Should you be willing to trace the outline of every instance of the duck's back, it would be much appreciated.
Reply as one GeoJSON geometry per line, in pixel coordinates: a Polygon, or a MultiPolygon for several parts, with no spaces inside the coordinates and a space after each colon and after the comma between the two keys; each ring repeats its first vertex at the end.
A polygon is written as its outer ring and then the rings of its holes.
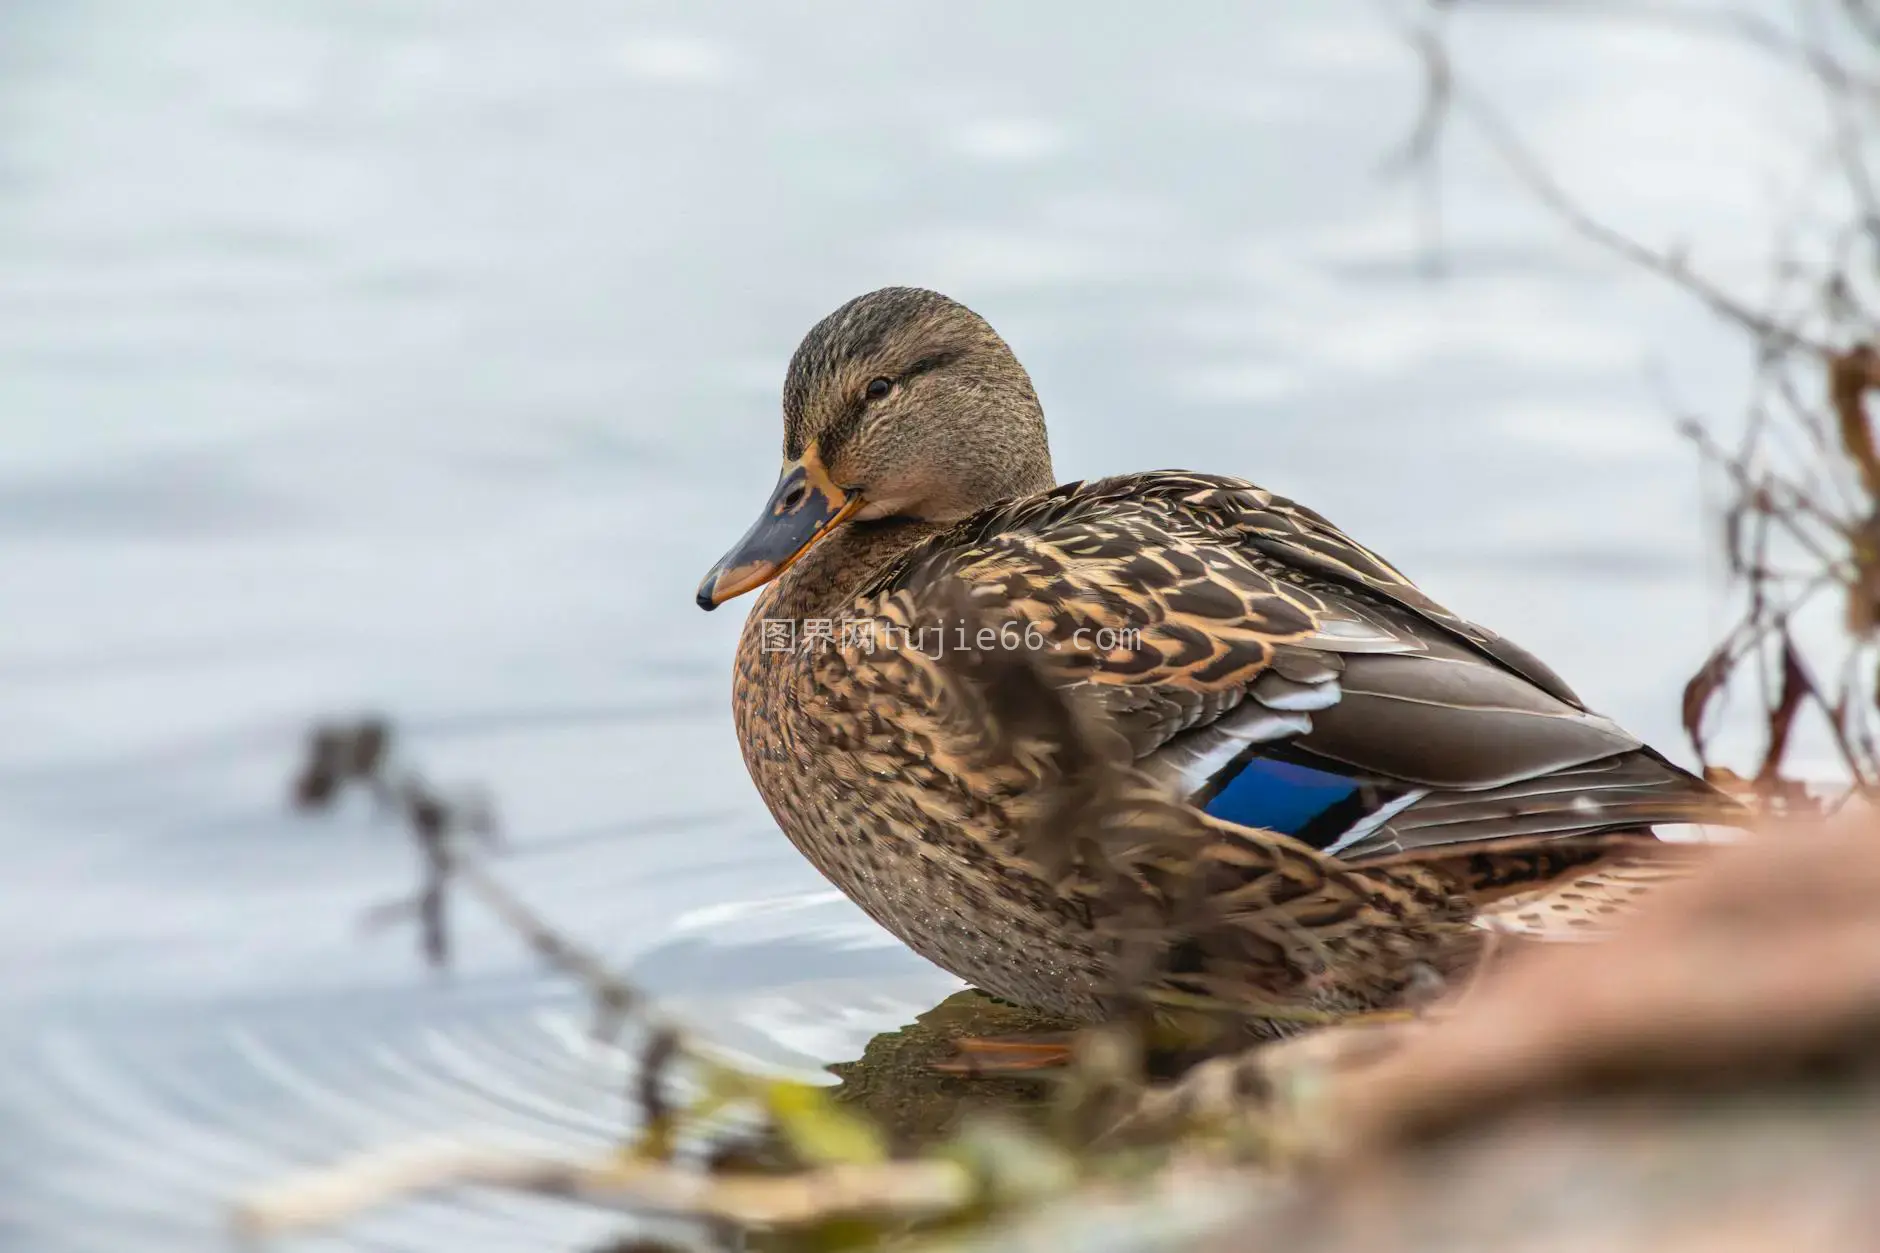
{"type": "Polygon", "coordinates": [[[985,511],[909,552],[864,589],[860,604],[903,602],[897,616],[920,619],[922,601],[958,579],[983,609],[1035,628],[1079,698],[1095,703],[1128,740],[1139,764],[1216,818],[1283,833],[1351,859],[1446,843],[1521,836],[1582,834],[1715,818],[1728,804],[1706,784],[1668,762],[1609,719],[1588,710],[1565,681],[1527,651],[1440,606],[1387,561],[1307,508],[1235,478],[1169,471],[1078,483],[985,511]]]}

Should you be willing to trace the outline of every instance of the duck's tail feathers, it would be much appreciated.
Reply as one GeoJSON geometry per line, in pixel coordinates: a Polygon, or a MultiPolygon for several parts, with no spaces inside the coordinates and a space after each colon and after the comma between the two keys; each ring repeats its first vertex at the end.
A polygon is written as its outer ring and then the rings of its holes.
{"type": "Polygon", "coordinates": [[[1451,846],[1474,846],[1503,839],[1562,840],[1615,832],[1646,833],[1661,825],[1742,825],[1749,813],[1728,796],[1649,750],[1641,749],[1490,788],[1434,790],[1389,817],[1360,840],[1332,850],[1344,859],[1369,861],[1382,855],[1451,846]]]}

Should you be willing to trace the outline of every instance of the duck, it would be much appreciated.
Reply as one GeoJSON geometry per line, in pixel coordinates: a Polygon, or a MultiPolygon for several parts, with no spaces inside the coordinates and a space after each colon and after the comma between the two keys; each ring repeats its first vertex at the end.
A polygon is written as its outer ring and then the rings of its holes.
{"type": "Polygon", "coordinates": [[[991,996],[1074,1022],[1101,1022],[1132,1008],[1204,1014],[1238,1040],[1401,1004],[1429,980],[1468,971],[1497,927],[1533,938],[1574,938],[1663,873],[1666,828],[1739,821],[1738,803],[1594,710],[1533,653],[1445,608],[1380,555],[1306,506],[1235,476],[1173,469],[1058,483],[1042,406],[1026,369],[986,320],[950,297],[918,287],[888,287],[853,298],[812,326],[790,359],[782,391],[782,469],[756,523],[704,576],[695,599],[706,610],[759,590],[736,647],[732,716],[748,772],[781,831],[824,877],[915,952],[991,996]]]}

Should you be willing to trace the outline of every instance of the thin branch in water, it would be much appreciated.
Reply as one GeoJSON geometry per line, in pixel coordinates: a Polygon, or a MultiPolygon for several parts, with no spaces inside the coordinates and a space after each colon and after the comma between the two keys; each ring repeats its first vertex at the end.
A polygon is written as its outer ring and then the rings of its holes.
{"type": "Polygon", "coordinates": [[[1578,234],[1606,250],[1687,290],[1717,315],[1744,328],[1772,350],[1803,349],[1826,358],[1833,349],[1793,327],[1781,324],[1735,299],[1693,271],[1681,257],[1659,253],[1593,216],[1546,170],[1495,109],[1466,92],[1457,91],[1458,106],[1471,116],[1504,163],[1546,207],[1553,211],[1578,234]]]}
{"type": "Polygon", "coordinates": [[[1405,36],[1418,57],[1424,76],[1418,115],[1400,148],[1381,162],[1380,171],[1385,177],[1411,176],[1418,190],[1420,232],[1423,239],[1423,266],[1427,275],[1438,278],[1444,270],[1442,196],[1439,147],[1452,101],[1453,79],[1447,49],[1441,35],[1440,23],[1444,9],[1437,7],[1423,25],[1407,30],[1405,36]]]}
{"type": "MultiPolygon", "coordinates": [[[[1880,249],[1868,153],[1870,102],[1880,102],[1880,80],[1866,72],[1852,40],[1829,38],[1825,24],[1804,20],[1795,34],[1759,14],[1618,6],[1595,1],[1545,6],[1550,15],[1564,11],[1681,25],[1730,38],[1779,58],[1816,83],[1828,108],[1829,131],[1820,156],[1822,174],[1839,173],[1850,191],[1854,220],[1826,233],[1828,268],[1810,267],[1799,254],[1805,225],[1811,242],[1819,233],[1803,211],[1824,193],[1800,188],[1781,234],[1775,280],[1760,307],[1727,293],[1674,251],[1656,251],[1600,220],[1557,180],[1492,104],[1472,93],[1438,38],[1436,18],[1406,35],[1429,84],[1441,80],[1441,99],[1429,99],[1403,152],[1411,158],[1434,151],[1431,118],[1464,117],[1533,197],[1583,239],[1675,285],[1753,338],[1756,371],[1747,421],[1727,449],[1694,421],[1682,424],[1705,464],[1720,468],[1733,494],[1722,510],[1722,539],[1730,577],[1742,597],[1741,615],[1687,683],[1682,718],[1693,748],[1708,769],[1717,715],[1732,686],[1756,688],[1764,724],[1756,775],[1770,796],[1789,790],[1778,776],[1795,743],[1796,719],[1809,705],[1823,710],[1831,741],[1858,787],[1880,786],[1880,758],[1875,751],[1875,637],[1880,634],[1880,452],[1864,402],[1880,385],[1880,355],[1872,345],[1879,320],[1861,308],[1857,243],[1880,249]],[[1795,631],[1796,615],[1828,588],[1840,588],[1846,600],[1848,633],[1836,663],[1813,665],[1795,631]],[[1834,689],[1822,687],[1818,672],[1838,675],[1834,689]]],[[[1842,17],[1879,50],[1871,0],[1843,0],[1842,17]]],[[[1537,15],[1541,6],[1503,5],[1537,15]]]]}

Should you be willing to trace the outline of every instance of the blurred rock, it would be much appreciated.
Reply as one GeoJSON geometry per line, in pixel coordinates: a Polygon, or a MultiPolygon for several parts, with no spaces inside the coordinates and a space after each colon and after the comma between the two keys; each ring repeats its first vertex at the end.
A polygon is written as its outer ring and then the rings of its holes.
{"type": "Polygon", "coordinates": [[[1722,848],[1692,880],[1674,887],[1606,943],[1529,951],[1405,1038],[1388,1056],[1326,1079],[1322,1098],[1300,1105],[1304,1137],[1319,1147],[1299,1194],[1199,1246],[1213,1253],[1282,1249],[1290,1253],[1495,1250],[1499,1253],[1729,1252],[1852,1253],[1880,1248],[1880,831],[1866,820],[1771,831],[1744,846],[1722,848]]]}
{"type": "MultiPolygon", "coordinates": [[[[993,1230],[965,1232],[918,1247],[980,1253],[1072,1248],[1107,1253],[1864,1253],[1880,1248],[1880,823],[1870,814],[1772,829],[1746,844],[1712,849],[1690,880],[1669,886],[1602,944],[1536,946],[1520,952],[1413,1023],[1340,1027],[1199,1068],[1184,1081],[1186,1115],[1234,1109],[1251,1136],[1191,1137],[1167,1168],[1131,1181],[1118,1177],[993,1230]],[[1236,1144],[1240,1166],[1208,1147],[1236,1144]],[[1246,1166],[1249,1143],[1267,1168],[1246,1166]]],[[[936,1037],[909,1049],[923,1057],[944,1046],[936,1037]]]]}
{"type": "Polygon", "coordinates": [[[1781,1082],[1872,1069],[1880,1043],[1880,825],[1848,822],[1774,830],[1747,844],[1715,849],[1710,864],[1688,881],[1662,890],[1655,902],[1603,944],[1544,947],[1524,954],[1429,1028],[1412,1034],[1388,1060],[1342,1082],[1329,1115],[1344,1142],[1371,1152],[1510,1110],[1579,1103],[1588,1097],[1622,1093],[1746,1092],[1781,1082]]]}

